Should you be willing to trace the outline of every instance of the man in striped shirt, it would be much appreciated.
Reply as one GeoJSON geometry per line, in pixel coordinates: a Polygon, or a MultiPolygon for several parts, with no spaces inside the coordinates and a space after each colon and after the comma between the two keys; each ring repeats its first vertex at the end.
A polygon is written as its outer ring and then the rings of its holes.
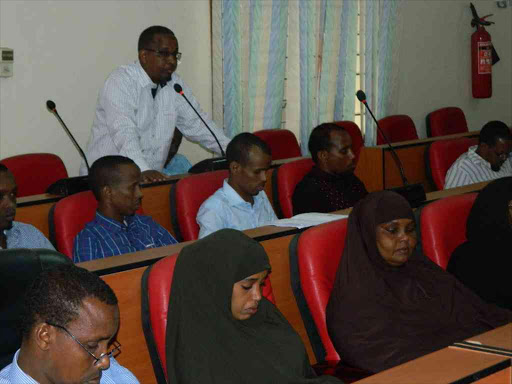
{"type": "Polygon", "coordinates": [[[445,189],[487,181],[509,176],[512,176],[512,159],[509,154],[512,150],[512,136],[509,127],[504,123],[500,121],[491,121],[484,125],[479,136],[479,145],[470,147],[467,152],[461,155],[448,170],[445,180],[445,189]]]}
{"type": "Polygon", "coordinates": [[[173,236],[164,228],[149,217],[136,214],[136,211],[140,209],[143,195],[140,186],[142,177],[140,169],[131,159],[121,156],[106,156],[95,161],[90,170],[89,177],[90,187],[98,202],[98,207],[95,219],[86,225],[84,229],[75,237],[73,256],[74,262],[81,262],[153,248],[169,245],[177,243],[173,236]]]}

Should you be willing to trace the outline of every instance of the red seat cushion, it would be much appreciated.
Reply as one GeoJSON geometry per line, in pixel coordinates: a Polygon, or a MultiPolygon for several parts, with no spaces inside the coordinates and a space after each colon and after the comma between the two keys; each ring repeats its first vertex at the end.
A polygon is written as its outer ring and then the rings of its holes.
{"type": "Polygon", "coordinates": [[[265,130],[255,131],[254,134],[263,140],[270,147],[272,155],[272,160],[276,160],[289,158],[300,157],[301,153],[298,142],[295,136],[291,131],[284,129],[267,129],[265,130]]]}
{"type": "MultiPolygon", "coordinates": [[[[160,367],[163,371],[167,380],[165,343],[168,308],[171,291],[172,280],[175,266],[179,254],[174,254],[159,261],[147,269],[144,274],[142,292],[143,300],[147,300],[149,311],[149,315],[143,311],[142,316],[142,321],[150,323],[151,335],[145,334],[146,338],[153,363],[159,361],[160,367]],[[152,350],[154,345],[156,350],[152,350]],[[157,356],[154,356],[155,352],[157,356]]],[[[268,277],[263,290],[263,296],[275,304],[271,283],[268,277]]]]}
{"type": "Polygon", "coordinates": [[[339,263],[343,253],[348,219],[343,219],[311,228],[302,233],[299,237],[296,249],[301,288],[305,299],[326,353],[325,360],[341,360],[332,343],[327,330],[326,321],[326,308],[333,286],[339,263]]]}
{"type": "MultiPolygon", "coordinates": [[[[379,125],[386,136],[391,143],[418,139],[418,137],[415,125],[412,119],[406,115],[392,115],[379,120],[379,125]]],[[[377,145],[387,144],[379,130],[377,133],[377,145]]]]}
{"type": "Polygon", "coordinates": [[[463,111],[459,108],[455,107],[445,107],[447,108],[442,108],[430,113],[427,117],[427,131],[428,137],[433,137],[468,132],[467,122],[463,111]]]}
{"type": "Polygon", "coordinates": [[[429,204],[422,209],[420,218],[422,246],[424,254],[445,270],[452,253],[456,247],[466,241],[466,223],[469,213],[478,194],[476,193],[471,193],[460,195],[447,197],[429,204]]]}
{"type": "Polygon", "coordinates": [[[295,188],[297,185],[312,168],[314,164],[312,159],[308,158],[294,161],[282,165],[273,173],[277,176],[274,184],[277,191],[277,199],[274,193],[274,201],[278,201],[283,218],[289,218],[293,216],[293,206],[292,199],[295,188]]]}
{"type": "Polygon", "coordinates": [[[459,138],[461,139],[440,140],[432,143],[427,150],[428,156],[429,167],[427,167],[431,173],[431,177],[438,190],[444,189],[446,173],[457,158],[467,151],[469,147],[478,144],[478,138],[459,138]]]}
{"type": "Polygon", "coordinates": [[[64,164],[60,157],[54,154],[46,153],[35,153],[19,155],[3,159],[0,163],[4,164],[13,174],[18,187],[18,192],[17,196],[20,197],[45,193],[47,188],[56,181],[68,177],[68,173],[64,164]]]}
{"type": "Polygon", "coordinates": [[[354,154],[355,158],[354,160],[356,165],[360,154],[361,149],[364,145],[363,137],[359,128],[355,122],[349,121],[338,121],[333,123],[344,128],[348,132],[351,137],[352,141],[352,150],[354,154]]]}
{"type": "MultiPolygon", "coordinates": [[[[96,211],[98,204],[92,192],[90,191],[85,191],[64,198],[60,200],[52,207],[49,218],[50,224],[50,236],[58,251],[73,259],[73,252],[74,240],[77,235],[85,226],[89,222],[95,218],[96,211]]],[[[143,214],[142,207],[136,212],[139,214],[143,214]]]]}

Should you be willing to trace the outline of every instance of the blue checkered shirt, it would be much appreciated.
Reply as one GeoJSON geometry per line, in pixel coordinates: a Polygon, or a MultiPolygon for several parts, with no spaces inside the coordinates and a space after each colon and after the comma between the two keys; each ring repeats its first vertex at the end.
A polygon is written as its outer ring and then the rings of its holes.
{"type": "Polygon", "coordinates": [[[44,248],[54,250],[53,246],[47,238],[35,227],[29,224],[13,221],[13,225],[11,229],[4,231],[7,239],[7,249],[22,248],[28,248],[32,249],[37,248],[44,248]]]}

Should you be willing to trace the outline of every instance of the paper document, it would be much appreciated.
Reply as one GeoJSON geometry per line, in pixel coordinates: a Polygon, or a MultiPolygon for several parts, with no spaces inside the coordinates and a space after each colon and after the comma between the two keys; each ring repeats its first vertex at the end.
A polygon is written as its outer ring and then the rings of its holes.
{"type": "Polygon", "coordinates": [[[295,227],[300,229],[325,223],[333,221],[342,219],[348,217],[348,215],[335,214],[323,213],[303,213],[305,214],[300,214],[288,219],[284,219],[278,220],[270,224],[275,226],[282,227],[295,227]]]}

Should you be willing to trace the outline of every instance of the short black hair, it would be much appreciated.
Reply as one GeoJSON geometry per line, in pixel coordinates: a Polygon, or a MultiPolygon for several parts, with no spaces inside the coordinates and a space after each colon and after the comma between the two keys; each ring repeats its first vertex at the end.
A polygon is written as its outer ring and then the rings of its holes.
{"type": "Polygon", "coordinates": [[[4,164],[0,163],[0,172],[10,172],[10,171],[4,164]]]}
{"type": "Polygon", "coordinates": [[[491,147],[495,146],[498,139],[507,140],[512,140],[512,135],[510,130],[508,126],[504,123],[500,121],[490,121],[484,125],[480,132],[479,139],[479,143],[484,143],[491,147]]]}
{"type": "Polygon", "coordinates": [[[159,34],[164,35],[171,35],[176,38],[172,30],[166,27],[162,26],[155,25],[147,28],[141,34],[138,41],[138,51],[149,48],[153,41],[155,35],[159,34]]]}
{"type": "Polygon", "coordinates": [[[42,321],[65,327],[68,323],[78,318],[78,312],[84,300],[88,298],[94,298],[107,305],[117,305],[118,301],[114,292],[99,276],[83,268],[78,267],[72,264],[66,264],[42,271],[29,286],[25,294],[19,328],[22,338],[26,338],[37,323],[42,321]]]}
{"type": "Polygon", "coordinates": [[[226,156],[228,165],[235,161],[244,166],[248,163],[248,158],[249,150],[253,147],[257,147],[266,154],[271,156],[271,151],[269,146],[262,139],[255,135],[251,133],[244,132],[239,134],[232,139],[228,145],[226,151],[226,156]]]}
{"type": "Polygon", "coordinates": [[[89,171],[88,179],[89,183],[89,186],[95,197],[99,202],[102,188],[106,186],[116,186],[121,180],[121,175],[119,171],[119,166],[124,165],[136,165],[134,161],[127,157],[115,155],[101,157],[94,162],[89,171]]]}
{"type": "Polygon", "coordinates": [[[344,128],[333,123],[323,123],[314,128],[309,138],[308,144],[308,148],[314,162],[317,163],[318,159],[318,152],[324,150],[328,150],[331,148],[330,133],[336,130],[341,131],[345,131],[344,128]]]}

